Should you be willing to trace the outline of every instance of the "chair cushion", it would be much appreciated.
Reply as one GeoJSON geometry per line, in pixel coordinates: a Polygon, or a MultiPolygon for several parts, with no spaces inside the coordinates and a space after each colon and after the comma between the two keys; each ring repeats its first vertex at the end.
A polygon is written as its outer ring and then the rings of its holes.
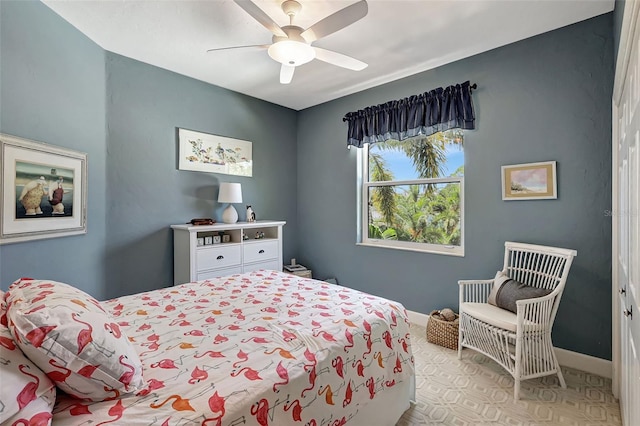
{"type": "MultiPolygon", "coordinates": [[[[511,331],[515,333],[517,328],[517,315],[509,311],[487,303],[476,303],[466,302],[461,304],[460,309],[461,314],[467,314],[479,320],[496,327],[511,331]]],[[[545,324],[540,324],[526,319],[524,323],[523,331],[539,331],[545,328],[545,324]]]]}
{"type": "Polygon", "coordinates": [[[488,303],[473,303],[467,302],[461,304],[460,311],[491,325],[514,332],[516,332],[517,319],[517,315],[511,312],[488,303]]]}
{"type": "Polygon", "coordinates": [[[515,313],[517,312],[516,300],[521,300],[542,297],[552,293],[551,289],[540,288],[527,285],[511,279],[504,271],[498,271],[494,279],[494,284],[491,292],[488,298],[488,303],[515,313]]]}

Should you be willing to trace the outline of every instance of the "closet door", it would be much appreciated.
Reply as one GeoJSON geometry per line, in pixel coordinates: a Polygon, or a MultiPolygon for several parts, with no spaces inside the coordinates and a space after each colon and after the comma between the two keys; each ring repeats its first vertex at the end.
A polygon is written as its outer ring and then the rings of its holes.
{"type": "Polygon", "coordinates": [[[612,213],[614,238],[614,287],[617,291],[617,307],[614,320],[619,323],[618,346],[619,354],[619,394],[623,424],[629,426],[640,425],[640,344],[640,314],[638,306],[640,299],[640,195],[640,56],[638,51],[640,34],[638,14],[634,13],[635,24],[631,27],[634,32],[628,39],[627,60],[622,68],[616,70],[616,86],[622,88],[618,101],[614,96],[614,115],[615,137],[613,149],[613,169],[614,175],[613,196],[614,204],[612,213]]]}

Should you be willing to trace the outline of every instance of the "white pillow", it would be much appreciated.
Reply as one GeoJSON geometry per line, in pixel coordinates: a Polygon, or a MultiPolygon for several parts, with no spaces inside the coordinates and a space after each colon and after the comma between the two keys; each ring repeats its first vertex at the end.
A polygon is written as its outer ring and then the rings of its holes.
{"type": "MultiPolygon", "coordinates": [[[[3,361],[1,366],[0,405],[0,424],[4,425],[23,424],[36,425],[49,424],[52,417],[52,411],[56,396],[56,388],[53,382],[33,363],[24,355],[12,337],[6,325],[0,324],[0,357],[3,361]]],[[[0,290],[0,316],[6,324],[6,306],[4,300],[4,294],[0,290]]]]}
{"type": "Polygon", "coordinates": [[[11,285],[6,296],[9,328],[22,351],[64,391],[74,397],[98,401],[112,397],[115,389],[121,394],[134,392],[143,387],[142,366],[137,353],[125,334],[116,327],[116,333],[110,325],[117,323],[102,307],[98,301],[80,290],[63,283],[41,280],[21,279],[11,285]]]}
{"type": "Polygon", "coordinates": [[[6,309],[5,292],[1,290],[0,291],[0,324],[4,325],[5,327],[7,326],[6,309]]]}

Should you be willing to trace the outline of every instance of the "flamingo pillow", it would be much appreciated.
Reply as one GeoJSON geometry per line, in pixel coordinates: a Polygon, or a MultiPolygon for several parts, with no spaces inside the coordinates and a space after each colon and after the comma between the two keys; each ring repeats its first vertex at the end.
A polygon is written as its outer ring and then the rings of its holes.
{"type": "Polygon", "coordinates": [[[15,343],[6,325],[5,305],[2,292],[0,291],[0,359],[2,359],[2,365],[0,393],[0,424],[26,424],[36,426],[45,426],[51,424],[52,412],[56,396],[56,388],[52,381],[35,365],[26,357],[15,343]]]}
{"type": "Polygon", "coordinates": [[[136,391],[143,386],[142,365],[135,350],[117,324],[95,299],[78,289],[63,283],[42,280],[22,279],[13,283],[6,294],[8,325],[14,339],[25,354],[61,389],[72,396],[93,401],[99,401],[136,391]]]}

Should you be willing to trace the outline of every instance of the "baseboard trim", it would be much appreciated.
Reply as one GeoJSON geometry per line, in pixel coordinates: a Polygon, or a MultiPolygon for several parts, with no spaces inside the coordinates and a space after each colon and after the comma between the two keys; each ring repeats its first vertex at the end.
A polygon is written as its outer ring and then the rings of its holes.
{"type": "Polygon", "coordinates": [[[610,379],[612,378],[612,361],[607,360],[568,350],[556,347],[554,348],[558,362],[560,365],[576,369],[604,377],[610,379]]]}
{"type": "MultiPolygon", "coordinates": [[[[554,348],[558,361],[560,365],[594,374],[610,379],[612,378],[612,363],[611,361],[575,352],[560,348],[554,348]]],[[[417,326],[426,327],[430,315],[407,310],[409,320],[412,324],[416,324],[417,326]]]]}
{"type": "Polygon", "coordinates": [[[408,310],[407,309],[408,318],[411,324],[415,324],[422,327],[426,327],[429,317],[429,316],[430,315],[421,313],[408,310]]]}

